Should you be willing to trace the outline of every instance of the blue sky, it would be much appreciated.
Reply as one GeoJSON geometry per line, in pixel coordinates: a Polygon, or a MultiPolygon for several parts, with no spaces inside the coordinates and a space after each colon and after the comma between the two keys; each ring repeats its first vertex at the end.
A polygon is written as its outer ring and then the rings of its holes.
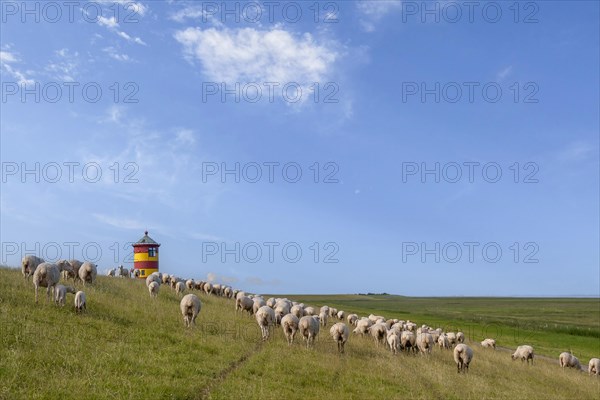
{"type": "Polygon", "coordinates": [[[20,1],[2,3],[1,48],[2,97],[0,118],[2,171],[1,222],[2,262],[17,266],[22,255],[33,252],[51,259],[57,256],[96,260],[102,272],[121,263],[131,267],[129,242],[139,240],[146,228],[160,244],[160,270],[184,277],[209,278],[260,293],[337,293],[382,292],[421,296],[444,295],[600,295],[599,246],[599,3],[578,1],[526,2],[480,2],[470,11],[466,2],[428,2],[429,15],[421,2],[377,1],[299,2],[254,3],[216,2],[79,2],[70,9],[59,1],[60,16],[42,3],[29,2],[29,15],[20,1]],[[223,168],[233,170],[239,164],[239,183],[234,174],[220,175],[223,168]],[[437,167],[440,175],[420,173],[437,167]],[[258,164],[262,177],[254,181],[258,164]]]}

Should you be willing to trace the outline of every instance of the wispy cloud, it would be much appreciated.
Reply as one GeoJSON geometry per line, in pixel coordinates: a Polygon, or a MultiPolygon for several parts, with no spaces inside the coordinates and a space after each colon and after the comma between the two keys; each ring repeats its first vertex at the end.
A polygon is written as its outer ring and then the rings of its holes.
{"type": "Polygon", "coordinates": [[[51,76],[54,79],[68,82],[75,81],[78,72],[79,60],[79,54],[77,51],[71,52],[68,48],[64,48],[54,52],[54,58],[46,65],[45,69],[51,76]]]}
{"type": "Polygon", "coordinates": [[[356,4],[357,10],[361,16],[360,23],[364,31],[368,32],[372,32],[376,30],[376,26],[383,18],[385,16],[393,12],[401,10],[402,6],[402,1],[398,0],[359,0],[356,4]]]}
{"type": "Polygon", "coordinates": [[[574,162],[583,161],[589,158],[595,154],[597,154],[598,146],[588,142],[582,141],[576,141],[569,144],[559,152],[558,157],[559,161],[570,162],[574,162]]]}
{"type": "Polygon", "coordinates": [[[499,80],[503,80],[509,76],[512,73],[513,67],[512,65],[509,65],[498,72],[496,77],[498,81],[499,80]]]}
{"type": "Polygon", "coordinates": [[[109,57],[122,62],[129,62],[133,60],[128,56],[129,55],[123,53],[119,53],[119,51],[114,47],[110,46],[102,49],[109,57]]]}
{"type": "Polygon", "coordinates": [[[132,37],[127,33],[119,29],[120,25],[114,16],[108,18],[103,16],[99,16],[97,22],[98,25],[106,28],[110,31],[116,34],[120,37],[130,42],[146,46],[147,44],[139,37],[132,37]]]}
{"type": "Polygon", "coordinates": [[[0,51],[0,69],[4,70],[7,74],[15,79],[19,84],[24,85],[30,85],[34,83],[34,80],[30,79],[26,74],[29,74],[14,66],[14,64],[19,64],[21,61],[17,54],[13,52],[8,51],[8,49],[0,51]]]}

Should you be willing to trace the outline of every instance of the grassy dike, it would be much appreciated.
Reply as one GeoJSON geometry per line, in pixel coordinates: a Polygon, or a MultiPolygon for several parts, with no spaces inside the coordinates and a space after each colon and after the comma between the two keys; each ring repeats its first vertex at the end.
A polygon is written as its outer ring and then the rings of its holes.
{"type": "MultiPolygon", "coordinates": [[[[451,352],[436,349],[430,356],[393,355],[382,347],[378,347],[368,338],[352,336],[346,347],[346,354],[340,355],[328,335],[328,328],[321,333],[314,349],[307,350],[300,340],[288,348],[278,327],[267,343],[260,342],[260,331],[253,318],[235,313],[233,301],[200,294],[203,306],[195,329],[185,330],[179,310],[179,298],[169,289],[163,286],[157,300],[150,299],[143,281],[103,277],[99,277],[96,285],[84,289],[88,299],[88,312],[77,316],[72,307],[73,295],[69,294],[64,309],[45,303],[45,290],[36,306],[31,282],[25,283],[19,270],[0,268],[0,399],[229,399],[238,398],[263,399],[352,398],[471,399],[499,398],[522,399],[595,399],[600,391],[600,379],[572,370],[562,371],[554,360],[539,358],[533,367],[510,361],[509,352],[484,350],[472,343],[475,353],[469,374],[457,375],[451,352]]],[[[446,312],[438,305],[429,305],[442,314],[429,316],[428,308],[411,308],[428,299],[410,299],[399,297],[380,299],[363,296],[294,296],[308,304],[321,305],[320,298],[344,310],[395,316],[410,312],[412,320],[433,323],[447,319],[455,324],[475,318],[474,308],[479,308],[481,315],[502,319],[502,312],[492,313],[498,306],[469,303],[469,299],[462,299],[463,305],[447,305],[446,312]],[[416,301],[411,305],[397,302],[416,301]]],[[[597,313],[586,318],[571,316],[568,324],[582,329],[597,328],[597,313]]],[[[549,330],[548,348],[559,345],[567,333],[549,330]]],[[[574,302],[570,315],[590,313],[594,306],[574,302]]],[[[522,309],[521,319],[537,311],[529,320],[544,323],[537,304],[529,311],[522,309]]],[[[599,340],[592,335],[583,337],[583,348],[591,354],[599,340]]],[[[548,299],[548,310],[561,306],[548,299]]],[[[576,353],[586,364],[589,358],[576,353]]]]}

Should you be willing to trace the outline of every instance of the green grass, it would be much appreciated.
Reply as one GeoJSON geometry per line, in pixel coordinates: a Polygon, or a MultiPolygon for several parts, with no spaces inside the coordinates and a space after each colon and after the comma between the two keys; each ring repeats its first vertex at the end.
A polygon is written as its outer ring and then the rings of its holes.
{"type": "MultiPolygon", "coordinates": [[[[475,355],[469,375],[457,375],[450,351],[435,350],[430,356],[393,355],[367,338],[351,336],[344,355],[339,355],[326,330],[321,332],[314,349],[307,350],[300,340],[288,348],[278,327],[269,342],[261,343],[259,329],[252,317],[235,314],[232,300],[200,295],[203,305],[195,329],[185,329],[179,310],[179,296],[163,286],[157,300],[150,299],[143,281],[100,277],[96,285],[84,287],[89,302],[87,313],[78,316],[72,309],[73,295],[69,294],[65,308],[45,303],[45,290],[40,293],[40,303],[35,305],[32,282],[25,283],[19,271],[0,267],[0,399],[238,399],[310,399],[314,398],[361,399],[383,398],[464,399],[508,398],[513,399],[596,399],[600,390],[600,379],[575,371],[561,371],[555,361],[559,352],[547,352],[554,360],[537,359],[534,367],[511,361],[508,352],[484,350],[471,342],[475,355]]],[[[557,349],[571,340],[582,348],[581,361],[587,364],[588,354],[599,355],[597,300],[545,299],[417,299],[383,296],[296,296],[294,298],[314,305],[329,304],[348,311],[406,317],[433,325],[444,323],[462,326],[493,321],[512,328],[511,321],[525,321],[534,324],[542,348],[557,349]],[[562,326],[539,333],[545,323],[562,326]],[[562,331],[567,325],[577,329],[562,331]],[[588,328],[595,333],[587,335],[588,328]]],[[[510,346],[508,339],[500,338],[500,345],[510,346]]],[[[535,340],[524,340],[536,346],[535,340]]]]}

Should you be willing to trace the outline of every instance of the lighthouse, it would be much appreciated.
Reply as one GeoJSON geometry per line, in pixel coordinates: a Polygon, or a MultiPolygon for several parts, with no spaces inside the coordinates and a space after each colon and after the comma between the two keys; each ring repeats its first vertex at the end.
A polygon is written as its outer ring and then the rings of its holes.
{"type": "Polygon", "coordinates": [[[134,259],[134,269],[139,271],[138,277],[144,279],[154,272],[158,272],[159,266],[159,260],[158,249],[160,244],[155,241],[148,236],[148,231],[145,231],[144,235],[137,243],[133,243],[134,259]]]}

